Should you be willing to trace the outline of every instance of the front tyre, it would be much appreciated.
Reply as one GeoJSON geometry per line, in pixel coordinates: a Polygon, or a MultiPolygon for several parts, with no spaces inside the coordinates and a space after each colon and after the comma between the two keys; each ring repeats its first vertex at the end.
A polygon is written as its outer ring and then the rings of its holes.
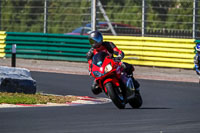
{"type": "Polygon", "coordinates": [[[115,88],[111,82],[109,82],[105,84],[105,86],[108,92],[108,94],[114,104],[120,109],[124,109],[125,108],[125,104],[126,104],[122,93],[120,89],[121,88],[116,87],[115,88]]]}

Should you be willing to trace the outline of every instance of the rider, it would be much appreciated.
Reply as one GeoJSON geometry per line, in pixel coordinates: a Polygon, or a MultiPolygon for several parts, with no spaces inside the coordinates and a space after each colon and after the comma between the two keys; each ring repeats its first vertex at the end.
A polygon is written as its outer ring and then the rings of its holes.
{"type": "Polygon", "coordinates": [[[197,74],[200,75],[200,44],[197,44],[195,48],[197,52],[194,58],[195,69],[197,74]]]}
{"type": "MultiPolygon", "coordinates": [[[[92,46],[88,53],[87,52],[87,57],[89,65],[89,74],[91,71],[92,57],[99,52],[102,51],[107,53],[113,57],[113,54],[118,56],[114,59],[120,61],[124,58],[124,53],[120,50],[111,42],[109,42],[103,41],[103,37],[101,33],[98,31],[92,31],[89,36],[89,41],[91,46],[92,46]]],[[[139,95],[139,88],[140,84],[134,79],[132,73],[134,70],[134,69],[133,65],[127,64],[129,63],[122,62],[121,65],[125,72],[132,77],[134,85],[135,88],[139,95]]],[[[92,86],[91,85],[92,92],[96,95],[102,92],[102,90],[98,85],[94,79],[92,86]]]]}

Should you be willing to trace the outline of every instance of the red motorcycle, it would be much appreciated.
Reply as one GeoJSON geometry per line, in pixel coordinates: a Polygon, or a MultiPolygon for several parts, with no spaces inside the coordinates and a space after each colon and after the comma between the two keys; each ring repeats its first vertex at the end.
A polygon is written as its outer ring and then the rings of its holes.
{"type": "Polygon", "coordinates": [[[112,101],[119,109],[124,109],[127,103],[128,103],[134,108],[139,108],[142,104],[142,98],[140,94],[136,94],[135,91],[132,78],[124,72],[122,67],[121,66],[119,61],[115,61],[115,58],[111,58],[107,53],[103,52],[100,52],[95,55],[94,55],[92,59],[91,74],[95,79],[99,86],[112,101]]]}

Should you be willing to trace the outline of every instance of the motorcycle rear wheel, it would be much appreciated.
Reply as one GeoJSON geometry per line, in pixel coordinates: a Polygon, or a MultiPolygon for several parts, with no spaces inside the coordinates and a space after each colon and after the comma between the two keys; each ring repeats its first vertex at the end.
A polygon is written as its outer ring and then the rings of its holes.
{"type": "Polygon", "coordinates": [[[131,99],[129,100],[129,104],[130,104],[132,108],[140,108],[142,105],[143,101],[141,96],[139,92],[138,94],[134,94],[136,95],[131,99]]]}
{"type": "Polygon", "coordinates": [[[118,88],[114,87],[112,83],[110,82],[109,82],[105,84],[105,86],[108,92],[108,94],[112,101],[115,105],[116,106],[120,109],[124,109],[126,104],[123,96],[121,92],[119,92],[118,88]]]}

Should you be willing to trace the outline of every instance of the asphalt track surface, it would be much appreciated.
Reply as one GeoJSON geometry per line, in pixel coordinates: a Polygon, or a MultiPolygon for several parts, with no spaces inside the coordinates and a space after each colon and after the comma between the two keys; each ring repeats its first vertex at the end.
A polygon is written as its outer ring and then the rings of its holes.
{"type": "MultiPolygon", "coordinates": [[[[122,133],[120,132],[129,133],[200,133],[200,89],[199,84],[195,83],[173,82],[149,80],[138,80],[141,84],[141,92],[144,102],[143,106],[139,109],[131,109],[129,105],[123,110],[119,110],[112,103],[104,104],[63,107],[59,107],[13,108],[4,108],[0,109],[0,133],[122,133]]],[[[67,95],[90,96],[94,96],[90,90],[90,86],[93,79],[88,76],[80,75],[59,74],[39,72],[32,72],[32,76],[37,82],[39,92],[67,95]]],[[[102,94],[97,97],[106,97],[102,94]]]]}

